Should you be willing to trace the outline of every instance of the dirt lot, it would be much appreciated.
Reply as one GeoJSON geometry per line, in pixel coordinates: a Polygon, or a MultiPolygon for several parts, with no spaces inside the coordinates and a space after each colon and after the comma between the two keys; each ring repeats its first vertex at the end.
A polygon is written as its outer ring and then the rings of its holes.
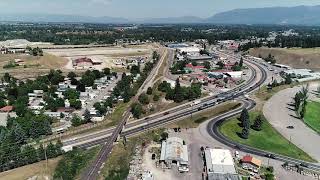
{"type": "Polygon", "coordinates": [[[0,74],[4,74],[4,73],[8,72],[13,75],[18,76],[24,77],[28,76],[32,76],[38,73],[39,74],[49,71],[51,69],[59,69],[63,67],[67,64],[67,60],[63,58],[59,57],[49,54],[45,53],[44,56],[39,56],[37,57],[29,55],[21,54],[12,54],[0,55],[0,74]],[[7,64],[11,61],[13,61],[16,59],[20,59],[25,62],[24,65],[16,66],[16,67],[4,69],[3,66],[7,64]]]}
{"type": "Polygon", "coordinates": [[[41,161],[41,162],[29,165],[14,169],[13,170],[1,173],[0,174],[0,180],[18,180],[27,179],[33,177],[38,177],[37,180],[42,180],[46,179],[46,177],[52,178],[54,171],[61,157],[57,157],[59,158],[56,158],[48,160],[47,174],[46,171],[46,161],[41,161]]]}
{"type": "Polygon", "coordinates": [[[92,59],[92,60],[104,62],[103,63],[101,68],[107,67],[112,68],[116,68],[116,66],[113,62],[117,60],[118,60],[137,57],[150,57],[153,51],[153,47],[148,45],[142,45],[140,46],[131,46],[126,48],[120,47],[110,47],[92,48],[88,48],[66,49],[55,49],[45,50],[47,53],[67,59],[69,61],[65,67],[67,69],[73,69],[71,62],[74,59],[82,57],[87,57],[92,59]]]}
{"type": "Polygon", "coordinates": [[[250,50],[250,54],[257,57],[260,55],[263,57],[268,57],[269,53],[273,55],[277,61],[277,63],[288,65],[294,68],[306,68],[319,71],[320,69],[320,48],[310,48],[306,49],[298,48],[292,48],[288,49],[280,48],[256,48],[250,50]]]}

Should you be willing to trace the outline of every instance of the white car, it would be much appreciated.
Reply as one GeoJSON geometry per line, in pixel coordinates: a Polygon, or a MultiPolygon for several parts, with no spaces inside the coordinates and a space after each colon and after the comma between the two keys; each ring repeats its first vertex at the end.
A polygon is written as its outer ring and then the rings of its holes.
{"type": "Polygon", "coordinates": [[[238,151],[235,151],[235,156],[236,158],[240,158],[239,153],[238,151]]]}

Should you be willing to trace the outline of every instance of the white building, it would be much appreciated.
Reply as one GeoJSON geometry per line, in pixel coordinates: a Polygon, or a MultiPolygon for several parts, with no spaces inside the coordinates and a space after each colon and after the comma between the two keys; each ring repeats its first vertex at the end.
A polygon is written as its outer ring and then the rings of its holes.
{"type": "Polygon", "coordinates": [[[224,73],[226,74],[226,75],[231,77],[232,78],[237,79],[241,79],[242,77],[243,71],[232,71],[224,73]]]}
{"type": "Polygon", "coordinates": [[[189,161],[188,156],[188,152],[187,145],[185,145],[183,140],[177,137],[171,137],[164,141],[162,143],[161,152],[160,161],[164,162],[170,169],[172,165],[172,164],[176,164],[180,172],[188,172],[189,170],[188,165],[189,161]]]}
{"type": "Polygon", "coordinates": [[[181,48],[177,48],[180,53],[184,52],[188,54],[196,54],[200,53],[200,51],[201,49],[197,47],[179,47],[181,48]]]}
{"type": "Polygon", "coordinates": [[[233,158],[230,151],[229,150],[221,149],[205,149],[206,170],[207,179],[210,180],[226,180],[224,179],[233,180],[240,180],[240,178],[237,173],[234,164],[233,158]]]}

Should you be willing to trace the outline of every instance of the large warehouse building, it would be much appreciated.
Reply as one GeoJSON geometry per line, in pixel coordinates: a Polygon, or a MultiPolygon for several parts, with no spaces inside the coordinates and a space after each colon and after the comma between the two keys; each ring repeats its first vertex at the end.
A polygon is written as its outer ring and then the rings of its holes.
{"type": "Polygon", "coordinates": [[[187,145],[184,144],[183,140],[177,137],[171,137],[167,139],[168,140],[162,142],[161,152],[160,161],[164,162],[170,169],[174,163],[175,164],[176,164],[180,172],[185,172],[189,171],[188,164],[188,154],[187,145]]]}
{"type": "Polygon", "coordinates": [[[229,150],[221,149],[205,149],[206,172],[207,178],[209,180],[224,180],[228,179],[229,180],[240,180],[240,178],[235,169],[234,162],[230,151],[229,150]]]}

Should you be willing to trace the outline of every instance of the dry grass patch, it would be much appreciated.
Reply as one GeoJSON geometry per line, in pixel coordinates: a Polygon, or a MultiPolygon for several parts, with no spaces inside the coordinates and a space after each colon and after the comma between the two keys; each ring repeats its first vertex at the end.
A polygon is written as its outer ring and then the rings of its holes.
{"type": "Polygon", "coordinates": [[[270,53],[274,56],[277,61],[277,63],[284,64],[288,65],[294,68],[306,68],[316,70],[320,70],[320,48],[291,48],[287,49],[283,48],[268,48],[264,47],[262,48],[258,48],[250,49],[250,54],[257,57],[260,55],[263,57],[267,57],[270,53]]]}
{"type": "Polygon", "coordinates": [[[50,177],[48,178],[52,179],[54,172],[55,169],[57,165],[61,158],[62,157],[57,157],[59,158],[56,158],[48,160],[48,167],[46,171],[46,161],[43,161],[29,165],[24,166],[19,168],[14,169],[6,172],[0,173],[0,179],[7,180],[18,180],[27,179],[31,177],[38,176],[38,179],[36,180],[45,180],[45,176],[50,177]]]}

